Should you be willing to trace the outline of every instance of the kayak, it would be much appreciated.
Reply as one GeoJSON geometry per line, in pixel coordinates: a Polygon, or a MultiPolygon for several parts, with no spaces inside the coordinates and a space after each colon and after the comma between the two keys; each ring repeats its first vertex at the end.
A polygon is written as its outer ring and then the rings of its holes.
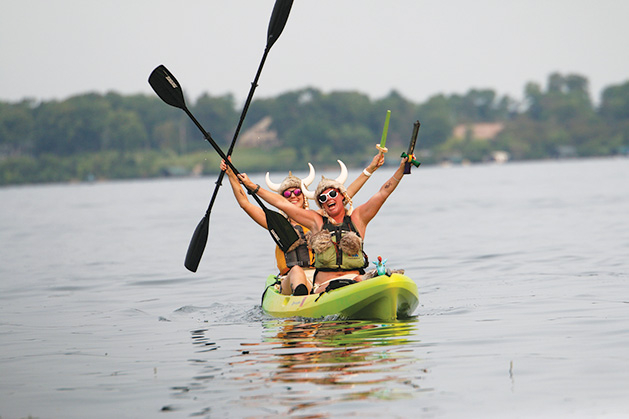
{"type": "Polygon", "coordinates": [[[418,291],[416,283],[404,275],[395,273],[390,276],[384,275],[348,285],[318,294],[302,296],[281,295],[276,285],[276,275],[267,276],[265,291],[262,298],[262,309],[268,314],[274,317],[294,317],[317,318],[329,316],[337,316],[344,319],[361,320],[380,320],[387,321],[410,318],[418,305],[418,291]]]}

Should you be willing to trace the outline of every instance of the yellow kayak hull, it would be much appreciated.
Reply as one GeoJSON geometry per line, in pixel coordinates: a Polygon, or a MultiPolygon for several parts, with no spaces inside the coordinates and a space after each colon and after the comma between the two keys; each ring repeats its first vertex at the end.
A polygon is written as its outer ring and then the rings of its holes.
{"type": "Polygon", "coordinates": [[[389,276],[384,275],[329,291],[324,293],[304,296],[290,296],[280,294],[273,285],[276,280],[274,274],[268,277],[266,283],[267,287],[262,299],[262,309],[268,314],[274,317],[292,317],[319,318],[329,316],[337,316],[344,319],[392,321],[411,317],[419,302],[417,285],[409,277],[399,274],[393,274],[389,276]]]}

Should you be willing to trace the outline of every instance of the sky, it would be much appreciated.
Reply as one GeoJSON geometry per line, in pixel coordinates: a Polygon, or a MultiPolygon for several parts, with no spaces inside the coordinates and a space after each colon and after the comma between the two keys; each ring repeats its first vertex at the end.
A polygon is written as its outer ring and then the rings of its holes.
{"type": "MultiPolygon", "coordinates": [[[[629,0],[475,0],[295,0],[284,32],[269,52],[254,98],[273,97],[292,90],[313,87],[327,93],[333,91],[357,91],[379,100],[394,90],[410,101],[420,103],[437,94],[465,94],[471,89],[489,89],[521,101],[526,83],[535,81],[544,87],[550,73],[579,74],[589,79],[592,98],[597,103],[603,88],[629,81],[629,0]]],[[[188,99],[195,100],[204,92],[216,97],[232,93],[241,104],[246,98],[265,50],[268,24],[275,0],[0,0],[0,100],[14,102],[27,98],[38,100],[60,100],[81,93],[115,91],[122,94],[153,93],[146,79],[158,64],[165,64],[181,83],[188,99]]]]}

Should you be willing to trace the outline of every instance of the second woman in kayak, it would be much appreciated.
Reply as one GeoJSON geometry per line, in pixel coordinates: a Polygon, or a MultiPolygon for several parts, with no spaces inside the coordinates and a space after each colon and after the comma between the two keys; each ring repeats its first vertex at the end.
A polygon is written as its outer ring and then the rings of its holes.
{"type": "MultiPolygon", "coordinates": [[[[311,293],[313,286],[313,278],[315,271],[313,265],[314,257],[310,248],[307,243],[308,228],[297,222],[288,215],[289,220],[301,238],[285,254],[276,245],[275,254],[278,268],[280,272],[281,290],[282,294],[305,295],[311,293]]],[[[308,202],[302,187],[302,180],[290,173],[279,185],[271,183],[268,172],[266,177],[269,188],[275,190],[278,194],[273,194],[287,204],[304,210],[308,210],[308,202]]],[[[259,225],[267,230],[266,217],[263,210],[249,201],[238,179],[225,163],[221,162],[221,170],[226,171],[235,197],[242,209],[259,225]]],[[[384,156],[381,151],[375,156],[367,167],[347,189],[348,196],[354,196],[366,182],[373,173],[384,164],[384,156]]],[[[342,185],[347,178],[347,170],[340,160],[341,174],[335,181],[342,185]]],[[[310,171],[309,176],[303,179],[303,184],[308,187],[314,179],[314,169],[309,162],[310,171]]]]}

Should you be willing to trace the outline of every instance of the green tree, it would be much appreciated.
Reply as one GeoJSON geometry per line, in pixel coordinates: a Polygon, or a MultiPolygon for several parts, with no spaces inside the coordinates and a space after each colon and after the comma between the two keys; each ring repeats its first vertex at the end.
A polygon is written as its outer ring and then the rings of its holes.
{"type": "Polygon", "coordinates": [[[581,76],[572,74],[564,77],[557,73],[549,75],[549,86],[546,101],[546,105],[552,117],[553,117],[561,123],[564,123],[575,118],[588,118],[594,114],[593,109],[588,90],[588,83],[587,79],[581,76]]]}
{"type": "Polygon", "coordinates": [[[271,116],[273,120],[272,128],[278,132],[279,140],[288,144],[293,144],[295,140],[294,133],[289,135],[289,131],[295,131],[296,126],[303,122],[303,118],[308,118],[315,119],[318,115],[314,113],[319,111],[310,104],[313,102],[319,101],[322,94],[319,90],[310,88],[300,90],[293,91],[282,94],[275,98],[261,99],[253,101],[248,112],[247,120],[252,124],[267,116],[271,116]]]}
{"type": "Polygon", "coordinates": [[[548,131],[549,125],[542,121],[533,120],[527,117],[521,117],[507,124],[505,128],[498,136],[495,140],[495,145],[496,149],[508,151],[514,160],[518,160],[539,159],[547,157],[556,153],[555,145],[548,142],[547,140],[550,136],[548,131]]]}
{"type": "Polygon", "coordinates": [[[185,150],[187,141],[186,138],[186,130],[188,126],[183,118],[179,118],[175,119],[168,119],[157,125],[153,128],[152,135],[152,142],[160,151],[172,151],[185,150]]]}
{"type": "Polygon", "coordinates": [[[103,145],[102,149],[115,149],[124,152],[132,151],[144,148],[148,148],[148,137],[145,126],[141,121],[139,115],[133,111],[128,111],[121,109],[110,112],[105,134],[103,137],[103,145]]]}
{"type": "Polygon", "coordinates": [[[23,101],[16,104],[12,104],[0,102],[0,155],[18,155],[31,152],[34,146],[33,142],[34,136],[33,122],[34,122],[32,111],[33,104],[29,101],[23,101]]]}
{"type": "Polygon", "coordinates": [[[525,114],[531,119],[537,121],[541,121],[546,119],[547,117],[544,106],[544,102],[543,100],[544,94],[541,87],[538,83],[532,82],[528,82],[525,87],[525,105],[527,109],[525,114]]]}
{"type": "Polygon", "coordinates": [[[332,126],[340,126],[344,124],[350,124],[367,125],[372,107],[370,100],[365,94],[354,92],[332,92],[319,98],[322,100],[312,102],[320,107],[322,115],[326,117],[332,126]]]}
{"type": "MultiPolygon", "coordinates": [[[[124,96],[114,92],[110,92],[105,95],[106,100],[110,103],[112,110],[116,110],[128,111],[136,113],[139,119],[144,126],[147,137],[148,147],[152,149],[160,149],[165,144],[162,138],[156,138],[156,132],[159,126],[169,121],[184,121],[185,116],[180,110],[170,106],[165,105],[164,102],[155,95],[135,94],[137,95],[124,96]]],[[[175,137],[176,143],[180,144],[180,137],[175,137]]],[[[184,137],[183,142],[186,142],[184,137]]],[[[170,149],[170,146],[165,147],[170,149]]]]}
{"type": "Polygon", "coordinates": [[[318,152],[326,147],[333,149],[335,144],[332,143],[332,135],[333,127],[326,121],[322,121],[308,116],[308,118],[303,118],[284,134],[284,144],[296,150],[297,154],[297,160],[302,161],[310,160],[317,162],[318,152]]]}
{"type": "Polygon", "coordinates": [[[54,101],[41,104],[35,111],[35,132],[36,154],[51,153],[58,155],[69,155],[80,152],[91,151],[97,151],[101,149],[111,110],[109,103],[102,96],[92,93],[72,97],[61,102],[54,101]]]}
{"type": "Polygon", "coordinates": [[[542,92],[538,84],[532,83],[527,84],[525,92],[528,106],[527,114],[530,118],[540,121],[546,121],[550,119],[554,119],[560,123],[565,123],[574,118],[588,118],[594,114],[593,106],[588,91],[588,82],[586,78],[582,76],[573,74],[565,76],[558,73],[552,73],[548,79],[547,92],[542,92]]]}
{"type": "Polygon", "coordinates": [[[419,107],[418,113],[421,125],[420,132],[420,140],[418,140],[419,148],[432,148],[445,142],[451,134],[454,126],[451,110],[448,99],[443,95],[437,95],[432,97],[424,104],[419,107]]]}
{"type": "Polygon", "coordinates": [[[623,84],[612,86],[605,88],[601,96],[601,103],[599,109],[599,114],[604,118],[611,122],[625,120],[629,120],[629,80],[623,84]]]}
{"type": "Polygon", "coordinates": [[[493,122],[496,118],[497,100],[497,96],[494,90],[488,89],[471,89],[465,96],[453,95],[450,99],[452,109],[458,123],[483,122],[493,122]]]}
{"type": "MultiPolygon", "coordinates": [[[[207,131],[211,133],[213,139],[227,152],[227,148],[231,142],[240,117],[240,112],[235,111],[235,100],[233,95],[226,95],[219,97],[213,97],[207,94],[203,94],[190,109],[207,131]]],[[[187,149],[194,150],[198,150],[207,149],[208,144],[204,144],[203,138],[197,127],[188,122],[188,130],[193,138],[192,142],[187,149]]],[[[246,121],[250,118],[247,116],[246,121]]],[[[244,124],[241,133],[244,128],[244,124]]]]}

